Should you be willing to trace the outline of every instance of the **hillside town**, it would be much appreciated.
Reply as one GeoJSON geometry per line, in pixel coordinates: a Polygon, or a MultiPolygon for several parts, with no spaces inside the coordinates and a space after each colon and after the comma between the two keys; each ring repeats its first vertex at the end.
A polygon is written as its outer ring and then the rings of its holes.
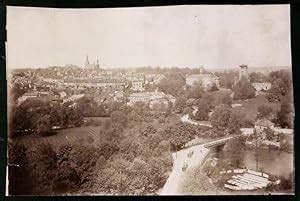
{"type": "MultiPolygon", "coordinates": [[[[199,169],[200,163],[203,170],[202,175],[213,179],[212,189],[221,188],[225,195],[228,190],[235,191],[246,190],[250,192],[268,188],[277,189],[281,179],[263,166],[259,167],[259,162],[247,164],[235,150],[239,147],[250,153],[258,149],[267,150],[292,151],[293,141],[293,113],[291,94],[291,81],[290,72],[287,68],[277,71],[267,72],[248,72],[249,67],[244,64],[222,72],[209,71],[202,66],[196,69],[182,68],[154,68],[148,67],[132,69],[119,69],[107,70],[98,65],[90,65],[87,56],[85,64],[81,67],[71,65],[34,69],[16,69],[9,74],[10,110],[10,139],[18,144],[31,145],[27,150],[39,153],[40,149],[55,149],[58,145],[58,153],[64,147],[63,143],[70,143],[75,145],[77,140],[83,140],[78,134],[74,135],[70,141],[67,133],[69,129],[81,129],[80,133],[90,140],[87,146],[98,147],[105,158],[109,158],[105,154],[117,154],[119,149],[123,151],[122,138],[116,136],[128,135],[138,128],[136,139],[141,134],[149,144],[152,135],[158,132],[169,133],[166,140],[170,143],[172,156],[169,165],[165,164],[167,169],[173,166],[173,170],[167,181],[165,176],[159,175],[161,182],[148,190],[139,188],[128,193],[138,193],[179,194],[183,188],[174,187],[174,183],[180,183],[177,179],[188,169],[192,170],[199,169]],[[214,160],[218,167],[219,177],[229,178],[228,182],[218,180],[211,176],[213,167],[207,164],[209,160],[214,160]],[[205,145],[208,140],[210,145],[215,141],[227,144],[221,154],[205,145]],[[201,152],[194,164],[187,162],[180,150],[185,147],[188,152],[188,157],[192,158],[193,153],[201,152]],[[257,176],[262,169],[268,177],[262,185],[259,181],[265,179],[257,176]],[[229,174],[223,174],[227,167],[239,169],[229,174]],[[230,180],[229,176],[234,173],[244,173],[246,176],[235,176],[230,180]],[[38,142],[44,145],[37,150],[33,149],[38,142]],[[100,132],[100,138],[89,133],[100,132]],[[223,161],[232,161],[225,166],[219,161],[223,161]],[[58,138],[53,142],[44,143],[52,138],[58,138]],[[101,129],[109,127],[107,134],[101,129]],[[103,141],[110,144],[103,144],[101,139],[108,134],[103,141]],[[111,144],[111,139],[117,140],[115,144],[111,144]],[[180,157],[173,156],[176,152],[180,157]],[[177,129],[172,132],[167,129],[177,129]],[[65,139],[58,136],[65,135],[65,139]],[[258,172],[253,175],[251,171],[258,172]],[[268,180],[270,176],[274,181],[268,180]],[[247,186],[243,186],[246,181],[247,186]]],[[[113,187],[107,184],[111,190],[107,194],[122,193],[120,187],[113,187]]],[[[57,192],[52,189],[44,189],[44,192],[37,191],[36,193],[44,193],[57,192]]],[[[170,157],[168,150],[165,157],[170,157]]],[[[89,186],[88,191],[94,191],[89,186]]],[[[129,146],[126,152],[131,151],[129,146]]]]}
{"type": "Polygon", "coordinates": [[[6,63],[6,79],[7,107],[2,110],[8,114],[2,122],[7,135],[7,153],[3,153],[6,162],[6,194],[12,196],[99,196],[140,195],[154,196],[175,195],[235,195],[262,195],[292,195],[296,194],[295,183],[294,141],[295,131],[294,82],[291,48],[290,5],[190,5],[156,6],[116,7],[92,8],[79,9],[80,4],[76,1],[73,8],[7,6],[7,41],[5,45],[6,56],[2,58],[6,63]]]}

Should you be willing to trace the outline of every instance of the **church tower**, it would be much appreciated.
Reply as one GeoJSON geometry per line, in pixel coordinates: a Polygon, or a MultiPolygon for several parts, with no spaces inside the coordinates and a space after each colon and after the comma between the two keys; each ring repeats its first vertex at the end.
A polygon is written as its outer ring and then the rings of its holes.
{"type": "Polygon", "coordinates": [[[85,64],[85,68],[88,68],[89,64],[89,61],[88,56],[87,54],[85,64]]]}
{"type": "Polygon", "coordinates": [[[248,79],[248,66],[243,64],[244,65],[240,65],[239,74],[239,80],[243,79],[241,78],[244,77],[247,79],[248,79]]]}
{"type": "Polygon", "coordinates": [[[96,69],[97,69],[101,68],[99,66],[99,60],[97,58],[96,69]]]}

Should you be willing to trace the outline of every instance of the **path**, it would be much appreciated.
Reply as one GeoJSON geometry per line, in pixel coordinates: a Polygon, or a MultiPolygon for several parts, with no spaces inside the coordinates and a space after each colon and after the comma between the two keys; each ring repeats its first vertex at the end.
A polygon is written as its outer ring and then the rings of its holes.
{"type": "Polygon", "coordinates": [[[181,179],[188,169],[196,167],[203,163],[205,159],[208,154],[209,150],[203,147],[203,145],[197,145],[195,146],[184,149],[181,150],[172,154],[173,160],[173,169],[162,190],[159,195],[178,195],[178,187],[180,186],[181,180],[181,179]],[[186,163],[187,167],[185,171],[182,170],[182,169],[186,163]],[[190,157],[188,157],[189,153],[190,153],[193,152],[190,157]]]}

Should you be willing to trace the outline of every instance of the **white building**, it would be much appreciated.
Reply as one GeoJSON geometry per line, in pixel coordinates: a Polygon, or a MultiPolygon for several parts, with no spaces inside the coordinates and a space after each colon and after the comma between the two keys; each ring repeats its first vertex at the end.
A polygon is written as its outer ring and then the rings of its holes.
{"type": "Polygon", "coordinates": [[[22,96],[18,98],[18,104],[20,104],[29,98],[37,98],[39,96],[38,92],[29,92],[22,95],[22,96]]]}
{"type": "Polygon", "coordinates": [[[255,122],[255,127],[254,127],[257,133],[263,132],[265,128],[266,129],[269,128],[273,130],[274,130],[274,123],[265,118],[261,119],[260,119],[255,122]]]}
{"type": "Polygon", "coordinates": [[[171,95],[167,95],[162,92],[154,91],[156,92],[149,92],[133,93],[128,97],[129,99],[128,105],[132,105],[131,106],[138,102],[142,102],[146,104],[149,104],[150,109],[154,109],[153,107],[158,104],[164,104],[166,107],[169,103],[173,103],[174,105],[176,98],[171,95]]]}
{"type": "Polygon", "coordinates": [[[68,102],[72,102],[79,99],[84,97],[86,95],[84,94],[74,94],[76,95],[72,95],[72,96],[68,98],[63,100],[63,103],[68,102]]]}
{"type": "Polygon", "coordinates": [[[114,99],[113,97],[114,101],[121,102],[123,101],[124,97],[124,92],[122,91],[115,91],[114,94],[114,99]]]}
{"type": "Polygon", "coordinates": [[[255,89],[257,91],[266,91],[270,89],[271,87],[271,83],[265,82],[263,83],[252,83],[252,85],[255,89]]]}
{"type": "Polygon", "coordinates": [[[198,83],[201,84],[204,89],[205,90],[209,90],[214,85],[219,88],[220,87],[219,82],[219,77],[213,74],[209,73],[204,73],[204,69],[202,68],[200,68],[200,73],[198,74],[187,75],[186,78],[186,85],[189,86],[193,86],[193,85],[198,83]]]}

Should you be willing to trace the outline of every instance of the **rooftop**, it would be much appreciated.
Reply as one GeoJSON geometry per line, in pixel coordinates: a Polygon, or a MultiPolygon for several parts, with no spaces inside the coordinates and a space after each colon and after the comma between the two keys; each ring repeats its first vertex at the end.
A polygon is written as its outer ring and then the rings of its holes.
{"type": "Polygon", "coordinates": [[[274,123],[265,118],[261,119],[260,119],[255,122],[255,125],[260,126],[268,127],[273,126],[274,126],[274,123]]]}

